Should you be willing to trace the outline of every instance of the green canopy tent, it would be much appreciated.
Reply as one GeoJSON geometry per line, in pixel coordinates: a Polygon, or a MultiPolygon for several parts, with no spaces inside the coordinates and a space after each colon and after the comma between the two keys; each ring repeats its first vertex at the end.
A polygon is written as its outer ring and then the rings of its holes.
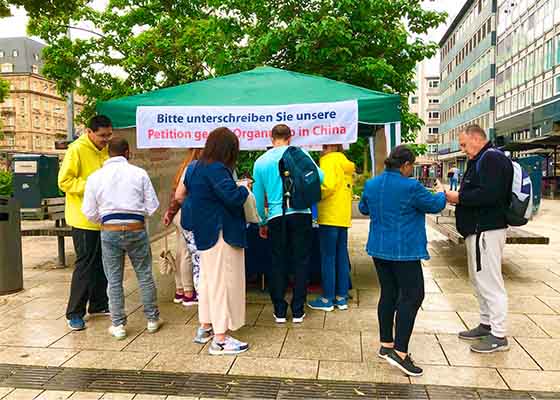
{"type": "Polygon", "coordinates": [[[98,103],[96,111],[111,118],[115,129],[136,127],[136,111],[138,106],[257,106],[337,102],[356,99],[358,106],[359,131],[361,135],[373,136],[375,131],[378,137],[383,130],[382,141],[384,145],[376,138],[374,144],[385,153],[400,143],[400,95],[382,93],[317,76],[303,74],[270,67],[260,67],[252,70],[225,76],[157,90],[141,94],[98,103]]]}

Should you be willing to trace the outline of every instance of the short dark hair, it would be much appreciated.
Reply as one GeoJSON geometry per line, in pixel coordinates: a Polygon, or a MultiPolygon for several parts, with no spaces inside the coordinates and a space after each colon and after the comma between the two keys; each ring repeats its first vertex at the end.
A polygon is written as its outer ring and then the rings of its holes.
{"type": "Polygon", "coordinates": [[[89,122],[88,127],[90,129],[94,132],[98,131],[101,128],[107,128],[112,127],[112,123],[111,121],[107,116],[103,115],[97,115],[93,117],[92,117],[89,122]]]}
{"type": "Polygon", "coordinates": [[[108,146],[108,150],[110,157],[124,156],[129,149],[129,144],[127,140],[123,138],[119,138],[115,137],[109,141],[108,146]]]}
{"type": "Polygon", "coordinates": [[[220,162],[233,170],[235,166],[239,152],[239,139],[231,130],[225,127],[221,127],[213,130],[208,137],[200,159],[200,163],[207,164],[214,162],[220,162]]]}
{"type": "Polygon", "coordinates": [[[272,128],[272,137],[273,139],[277,139],[286,140],[290,138],[292,134],[290,129],[287,125],[283,124],[278,124],[272,128]]]}
{"type": "Polygon", "coordinates": [[[487,137],[486,132],[477,124],[472,124],[468,126],[467,127],[464,131],[467,135],[477,134],[483,138],[486,139],[487,137]]]}
{"type": "Polygon", "coordinates": [[[414,153],[408,145],[403,144],[396,147],[392,150],[389,157],[384,161],[386,168],[391,169],[398,169],[407,162],[414,164],[416,157],[414,153]]]}

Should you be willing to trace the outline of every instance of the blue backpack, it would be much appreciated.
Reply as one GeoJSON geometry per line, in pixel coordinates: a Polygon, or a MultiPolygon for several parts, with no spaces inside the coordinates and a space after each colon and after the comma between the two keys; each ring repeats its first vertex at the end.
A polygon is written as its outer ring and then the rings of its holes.
{"type": "MultiPolygon", "coordinates": [[[[513,175],[511,195],[511,201],[509,207],[506,211],[506,222],[511,226],[522,226],[528,223],[532,216],[533,209],[532,198],[533,196],[532,185],[530,177],[526,170],[522,168],[519,163],[510,160],[513,168],[513,175]]],[[[476,171],[479,172],[480,168],[480,164],[485,155],[489,152],[500,152],[496,149],[491,148],[484,152],[476,163],[476,171]]]]}
{"type": "Polygon", "coordinates": [[[318,203],[321,198],[321,185],[319,173],[314,162],[304,151],[297,147],[290,146],[284,153],[279,163],[279,170],[283,186],[283,200],[282,204],[283,210],[283,214],[289,208],[300,210],[308,209],[314,204],[318,203]]]}

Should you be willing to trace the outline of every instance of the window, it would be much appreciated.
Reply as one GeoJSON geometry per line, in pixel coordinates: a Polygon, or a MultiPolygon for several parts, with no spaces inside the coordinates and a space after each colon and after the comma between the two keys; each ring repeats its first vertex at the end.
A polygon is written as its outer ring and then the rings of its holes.
{"type": "Polygon", "coordinates": [[[32,65],[32,73],[38,74],[39,73],[39,69],[37,65],[33,64],[35,65],[32,65]]]}
{"type": "Polygon", "coordinates": [[[5,54],[3,50],[0,50],[0,58],[4,58],[5,56],[5,54]]]}
{"type": "Polygon", "coordinates": [[[540,84],[535,85],[534,90],[534,95],[533,97],[534,103],[540,103],[542,100],[542,93],[543,95],[542,88],[542,83],[538,83],[540,84]]]}
{"type": "Polygon", "coordinates": [[[411,98],[411,104],[418,104],[418,97],[414,96],[412,97],[411,98]]]}
{"type": "Polygon", "coordinates": [[[439,116],[439,112],[437,111],[430,111],[428,114],[428,118],[431,119],[437,119],[441,116],[439,116]]]}
{"type": "Polygon", "coordinates": [[[428,127],[428,133],[431,134],[439,134],[439,127],[428,127]]]}
{"type": "Polygon", "coordinates": [[[9,63],[4,63],[6,64],[0,64],[0,72],[6,73],[9,72],[13,72],[13,64],[9,63]]]}
{"type": "Polygon", "coordinates": [[[40,121],[39,116],[35,116],[34,121],[34,127],[36,128],[40,128],[40,121]]]}
{"type": "Polygon", "coordinates": [[[12,136],[8,136],[7,138],[8,146],[13,147],[15,146],[15,138],[12,136]]]}
{"type": "Polygon", "coordinates": [[[15,50],[12,50],[12,57],[18,57],[19,53],[17,49],[13,49],[15,50]]]}
{"type": "Polygon", "coordinates": [[[35,61],[39,61],[39,54],[35,53],[34,54],[34,59],[35,61]]]}
{"type": "Polygon", "coordinates": [[[552,39],[547,41],[545,47],[544,66],[544,70],[546,71],[550,70],[553,66],[554,65],[553,61],[554,59],[553,54],[554,56],[554,50],[553,41],[552,39]]]}
{"type": "Polygon", "coordinates": [[[429,104],[439,104],[440,102],[439,98],[429,98],[428,100],[429,104]]]}
{"type": "Polygon", "coordinates": [[[551,97],[552,97],[553,93],[554,85],[554,80],[552,79],[548,79],[550,80],[545,81],[544,86],[543,100],[545,100],[551,97]]]}
{"type": "Polygon", "coordinates": [[[438,88],[439,86],[439,80],[429,80],[428,85],[429,83],[429,88],[438,88]]]}
{"type": "Polygon", "coordinates": [[[560,94],[560,75],[555,77],[555,94],[560,94]]]}

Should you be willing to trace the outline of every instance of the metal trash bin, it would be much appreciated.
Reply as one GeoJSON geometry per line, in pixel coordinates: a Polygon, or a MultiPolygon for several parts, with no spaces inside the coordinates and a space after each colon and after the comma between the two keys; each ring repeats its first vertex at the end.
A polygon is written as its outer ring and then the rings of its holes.
{"type": "Polygon", "coordinates": [[[0,196],[0,295],[17,292],[23,289],[23,276],[22,253],[21,239],[20,216],[20,208],[19,203],[15,199],[8,197],[0,196]]]}

